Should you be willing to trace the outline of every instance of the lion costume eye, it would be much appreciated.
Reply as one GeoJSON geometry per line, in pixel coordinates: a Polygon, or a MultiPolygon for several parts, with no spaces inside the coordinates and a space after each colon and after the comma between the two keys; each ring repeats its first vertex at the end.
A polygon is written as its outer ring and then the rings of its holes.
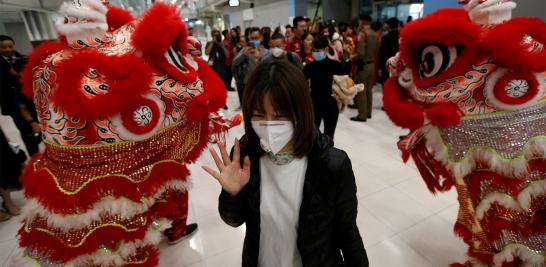
{"type": "Polygon", "coordinates": [[[461,48],[453,46],[435,45],[426,45],[421,51],[420,61],[419,66],[419,72],[421,79],[425,79],[433,77],[443,72],[449,68],[455,61],[457,57],[461,50],[461,48]]]}

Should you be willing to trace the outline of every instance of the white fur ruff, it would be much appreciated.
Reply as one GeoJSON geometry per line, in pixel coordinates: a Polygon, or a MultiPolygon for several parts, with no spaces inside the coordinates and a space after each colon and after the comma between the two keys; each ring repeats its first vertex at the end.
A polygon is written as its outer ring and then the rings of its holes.
{"type": "MultiPolygon", "coordinates": [[[[141,240],[124,244],[119,251],[112,252],[102,251],[98,251],[92,254],[83,255],[65,264],[66,267],[72,267],[93,265],[104,266],[123,266],[125,262],[125,259],[135,253],[137,249],[149,245],[157,245],[161,240],[163,231],[171,227],[171,221],[164,219],[157,221],[157,226],[152,225],[148,230],[143,240],[141,240]]],[[[9,266],[14,267],[34,267],[39,266],[34,260],[24,257],[24,252],[21,248],[17,248],[17,251],[12,258],[9,266]]]]}
{"type": "Polygon", "coordinates": [[[129,219],[148,210],[164,192],[170,189],[185,191],[189,190],[190,184],[189,180],[186,182],[175,180],[171,180],[164,185],[151,197],[147,198],[141,203],[137,203],[123,197],[115,199],[107,198],[100,201],[94,204],[92,209],[85,213],[74,216],[68,216],[51,212],[35,198],[28,200],[27,204],[23,207],[22,214],[25,220],[30,221],[39,216],[47,219],[48,226],[68,231],[69,230],[85,228],[93,222],[100,220],[102,216],[106,214],[111,215],[119,215],[124,219],[129,219]]]}
{"type": "Polygon", "coordinates": [[[546,267],[546,259],[545,257],[534,252],[525,246],[521,245],[511,245],[504,248],[501,252],[494,255],[493,260],[495,267],[500,267],[505,262],[509,262],[513,261],[516,257],[522,260],[523,262],[522,264],[517,266],[526,267],[546,267]]]}

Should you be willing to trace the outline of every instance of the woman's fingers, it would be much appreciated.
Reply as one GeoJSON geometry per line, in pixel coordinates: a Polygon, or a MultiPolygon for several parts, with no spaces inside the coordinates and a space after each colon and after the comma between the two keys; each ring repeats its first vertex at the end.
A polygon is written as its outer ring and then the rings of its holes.
{"type": "Polygon", "coordinates": [[[224,170],[225,166],[222,162],[220,158],[214,149],[215,148],[210,148],[210,152],[214,160],[216,165],[220,171],[222,171],[224,170]]]}
{"type": "Polygon", "coordinates": [[[240,147],[239,140],[236,138],[235,137],[234,145],[233,162],[239,163],[240,161],[240,147]]]}
{"type": "Polygon", "coordinates": [[[221,142],[219,142],[219,146],[222,158],[223,161],[225,166],[229,165],[231,162],[231,161],[227,152],[225,143],[221,142]]]}
{"type": "Polygon", "coordinates": [[[250,160],[248,156],[247,155],[244,159],[243,166],[243,173],[245,176],[249,176],[250,174],[250,160]]]}
{"type": "Polygon", "coordinates": [[[207,166],[202,166],[203,169],[213,177],[221,183],[219,184],[222,184],[221,177],[220,173],[207,166]]]}

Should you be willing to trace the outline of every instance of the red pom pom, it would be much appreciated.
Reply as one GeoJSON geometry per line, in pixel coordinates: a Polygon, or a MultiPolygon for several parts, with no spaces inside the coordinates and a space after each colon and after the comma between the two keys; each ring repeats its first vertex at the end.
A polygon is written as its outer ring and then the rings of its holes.
{"type": "Polygon", "coordinates": [[[460,124],[461,119],[463,115],[462,111],[458,107],[455,103],[446,103],[444,104],[439,104],[432,107],[427,108],[425,111],[427,119],[430,119],[431,124],[442,128],[446,128],[452,126],[460,124]]]}
{"type": "Polygon", "coordinates": [[[403,88],[398,85],[397,78],[393,77],[386,81],[384,88],[383,99],[384,107],[385,111],[394,124],[400,127],[412,129],[420,128],[424,124],[423,108],[418,104],[411,102],[411,100],[403,96],[403,88]]]}
{"type": "Polygon", "coordinates": [[[116,30],[117,29],[125,25],[134,20],[134,19],[130,12],[120,8],[113,5],[108,5],[108,12],[106,15],[107,23],[110,31],[116,30]]]}
{"type": "Polygon", "coordinates": [[[146,54],[159,57],[163,57],[164,53],[172,46],[177,47],[185,54],[186,46],[186,41],[188,33],[176,7],[168,4],[157,2],[145,12],[137,26],[132,38],[132,43],[140,50],[146,54]]]}
{"type": "Polygon", "coordinates": [[[224,83],[222,80],[212,69],[205,61],[199,58],[195,58],[195,60],[198,64],[199,68],[198,72],[199,78],[203,81],[203,85],[205,93],[209,96],[210,100],[209,107],[209,111],[213,112],[218,110],[226,105],[227,95],[227,91],[224,83]]]}
{"type": "Polygon", "coordinates": [[[487,33],[484,38],[483,43],[484,48],[491,52],[492,59],[503,67],[519,70],[526,70],[536,72],[541,72],[546,71],[546,49],[536,49],[532,48],[533,42],[523,42],[527,36],[533,38],[526,41],[535,40],[539,45],[546,46],[546,23],[540,19],[536,18],[513,18],[512,20],[496,26],[487,33]]]}
{"type": "Polygon", "coordinates": [[[142,59],[133,54],[117,55],[110,56],[91,50],[73,54],[70,58],[60,62],[57,72],[60,78],[57,89],[53,92],[52,102],[71,116],[91,120],[106,118],[124,110],[126,106],[137,99],[148,90],[152,77],[151,69],[146,65],[142,59]],[[105,83],[93,88],[87,84],[83,85],[82,80],[87,76],[99,76],[105,83]]]}

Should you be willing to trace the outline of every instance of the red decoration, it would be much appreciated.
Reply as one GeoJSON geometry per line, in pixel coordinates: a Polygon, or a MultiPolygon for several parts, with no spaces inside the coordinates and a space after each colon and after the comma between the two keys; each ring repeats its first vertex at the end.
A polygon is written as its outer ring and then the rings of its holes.
{"type": "Polygon", "coordinates": [[[137,134],[144,134],[149,132],[156,127],[159,122],[160,114],[160,110],[156,102],[148,98],[142,97],[129,105],[127,109],[121,113],[121,119],[124,127],[131,132],[137,134]],[[137,120],[148,120],[148,122],[144,124],[143,123],[139,124],[137,120]],[[142,118],[138,119],[137,116],[143,116],[142,118]],[[148,114],[140,114],[141,111],[148,114]]]}
{"type": "Polygon", "coordinates": [[[490,53],[494,61],[506,68],[530,71],[535,72],[541,72],[546,71],[546,23],[540,19],[536,18],[514,18],[509,21],[496,26],[492,29],[484,36],[482,44],[484,48],[490,53]],[[528,35],[537,42],[541,44],[544,48],[531,52],[528,49],[529,47],[522,44],[526,35],[528,35]]]}
{"type": "Polygon", "coordinates": [[[64,78],[58,80],[58,86],[54,92],[52,98],[53,103],[66,112],[68,115],[89,120],[99,119],[103,119],[113,115],[121,111],[128,105],[137,99],[148,90],[152,78],[151,73],[151,69],[146,65],[142,59],[133,54],[115,55],[108,55],[100,53],[96,51],[88,50],[75,53],[70,57],[62,61],[58,67],[57,72],[58,76],[64,78]],[[91,97],[87,94],[83,88],[82,80],[84,76],[91,69],[95,69],[97,73],[103,77],[108,88],[105,93],[91,97]]]}
{"type": "Polygon", "coordinates": [[[457,74],[463,73],[470,68],[480,54],[476,40],[479,39],[481,31],[480,26],[471,22],[466,12],[461,9],[442,9],[431,14],[423,18],[407,24],[402,30],[400,34],[400,54],[406,65],[413,70],[414,83],[419,87],[424,88],[440,83],[457,74]],[[461,53],[457,58],[452,66],[442,73],[429,78],[423,79],[418,75],[420,66],[421,55],[420,51],[424,45],[439,44],[449,47],[452,46],[460,46],[464,48],[461,53]],[[442,35],[442,40],[437,37],[442,35]]]}
{"type": "Polygon", "coordinates": [[[493,91],[495,98],[503,103],[513,105],[519,105],[524,104],[530,101],[538,95],[539,91],[539,84],[535,75],[536,74],[526,71],[516,71],[514,72],[510,72],[501,77],[497,82],[493,91]],[[512,97],[508,95],[506,91],[508,86],[510,82],[516,81],[517,80],[522,80],[528,83],[529,89],[522,96],[518,97],[512,97]]]}
{"type": "Polygon", "coordinates": [[[107,23],[110,31],[113,31],[129,23],[134,20],[134,19],[130,12],[112,5],[107,5],[108,9],[108,13],[106,15],[107,19],[107,23]]]}

